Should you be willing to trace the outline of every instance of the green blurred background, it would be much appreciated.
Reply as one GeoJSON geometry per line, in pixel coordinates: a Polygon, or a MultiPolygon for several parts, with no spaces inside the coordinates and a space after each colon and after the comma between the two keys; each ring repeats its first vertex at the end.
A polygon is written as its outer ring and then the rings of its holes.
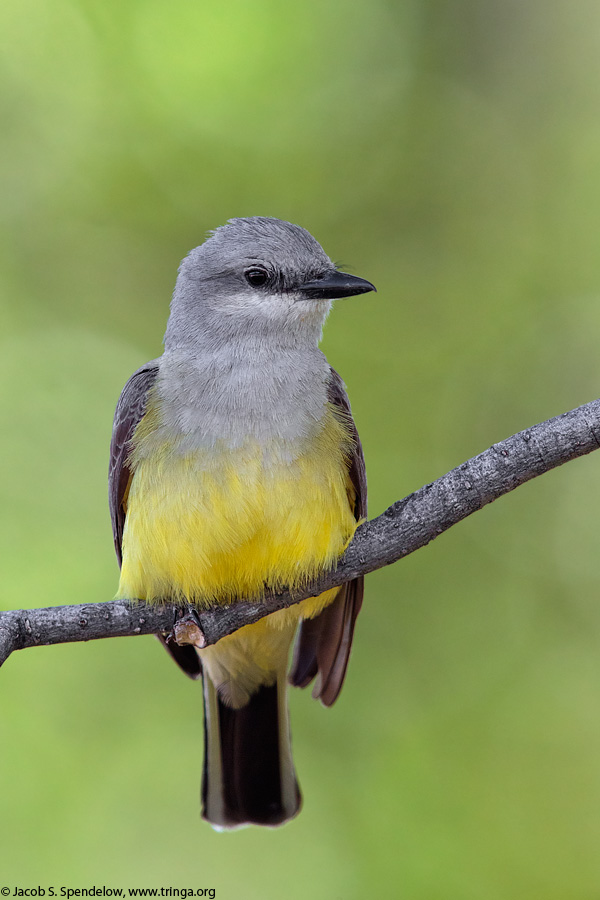
{"type": "MultiPolygon", "coordinates": [[[[0,321],[2,606],[9,608],[109,600],[118,583],[106,499],[106,468],[113,410],[123,382],[139,364],[159,354],[177,264],[207,231],[234,215],[269,214],[303,224],[338,261],[377,284],[378,294],[338,303],[327,326],[324,349],[347,383],[369,463],[371,515],[503,437],[596,397],[600,391],[600,8],[596,0],[306,0],[301,4],[260,0],[5,0],[0,7],[0,321]]],[[[347,682],[339,703],[328,712],[297,690],[291,698],[295,754],[306,803],[299,818],[281,830],[216,834],[198,817],[202,738],[200,687],[181,676],[154,639],[134,638],[24,651],[12,656],[0,675],[0,883],[13,886],[215,887],[219,898],[470,900],[589,900],[600,895],[600,569],[597,547],[600,458],[594,454],[522,487],[391,569],[370,575],[347,682]]]]}

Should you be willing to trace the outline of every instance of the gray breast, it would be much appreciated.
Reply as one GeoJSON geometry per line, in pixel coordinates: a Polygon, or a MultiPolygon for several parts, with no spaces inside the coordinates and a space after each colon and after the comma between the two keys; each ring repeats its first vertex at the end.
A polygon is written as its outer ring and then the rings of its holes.
{"type": "Polygon", "coordinates": [[[251,348],[220,348],[218,352],[196,356],[180,351],[165,353],[160,360],[155,394],[160,410],[160,439],[176,437],[181,452],[217,447],[238,448],[249,442],[256,443],[267,448],[271,443],[294,445],[300,452],[305,442],[318,429],[327,409],[327,385],[329,366],[325,357],[317,348],[251,348]]]}

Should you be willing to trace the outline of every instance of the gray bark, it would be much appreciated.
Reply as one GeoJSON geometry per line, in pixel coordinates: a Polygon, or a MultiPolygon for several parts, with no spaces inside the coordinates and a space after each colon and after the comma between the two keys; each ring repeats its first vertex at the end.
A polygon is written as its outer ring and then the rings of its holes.
{"type": "Polygon", "coordinates": [[[229,606],[184,612],[172,606],[156,606],[118,601],[5,612],[0,614],[0,666],[12,651],[34,646],[140,634],[173,633],[177,642],[206,646],[270,613],[397,561],[427,544],[448,529],[487,504],[535,477],[600,447],[600,400],[595,400],[572,411],[543,422],[504,440],[391,506],[377,518],[360,526],[338,566],[301,591],[273,594],[258,602],[238,602],[229,606]]]}

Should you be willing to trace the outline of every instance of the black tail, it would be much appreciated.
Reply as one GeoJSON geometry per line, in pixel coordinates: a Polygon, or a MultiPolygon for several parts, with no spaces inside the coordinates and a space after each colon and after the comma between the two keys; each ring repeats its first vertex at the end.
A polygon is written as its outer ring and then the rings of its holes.
{"type": "Polygon", "coordinates": [[[292,761],[285,682],[284,677],[271,686],[261,686],[244,707],[236,710],[224,704],[205,671],[204,678],[205,743],[202,788],[202,815],[215,826],[224,829],[250,824],[273,826],[279,825],[296,815],[300,808],[301,798],[292,761]]]}

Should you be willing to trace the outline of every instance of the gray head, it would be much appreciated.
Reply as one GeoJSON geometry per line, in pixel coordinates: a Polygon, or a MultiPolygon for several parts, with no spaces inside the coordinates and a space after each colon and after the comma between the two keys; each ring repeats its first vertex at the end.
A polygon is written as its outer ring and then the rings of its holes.
{"type": "Polygon", "coordinates": [[[214,231],[206,242],[193,250],[181,263],[173,297],[165,341],[166,350],[220,345],[231,340],[276,340],[280,344],[317,343],[332,300],[376,290],[370,282],[338,271],[317,241],[304,228],[275,218],[252,217],[232,219],[214,231]]]}

